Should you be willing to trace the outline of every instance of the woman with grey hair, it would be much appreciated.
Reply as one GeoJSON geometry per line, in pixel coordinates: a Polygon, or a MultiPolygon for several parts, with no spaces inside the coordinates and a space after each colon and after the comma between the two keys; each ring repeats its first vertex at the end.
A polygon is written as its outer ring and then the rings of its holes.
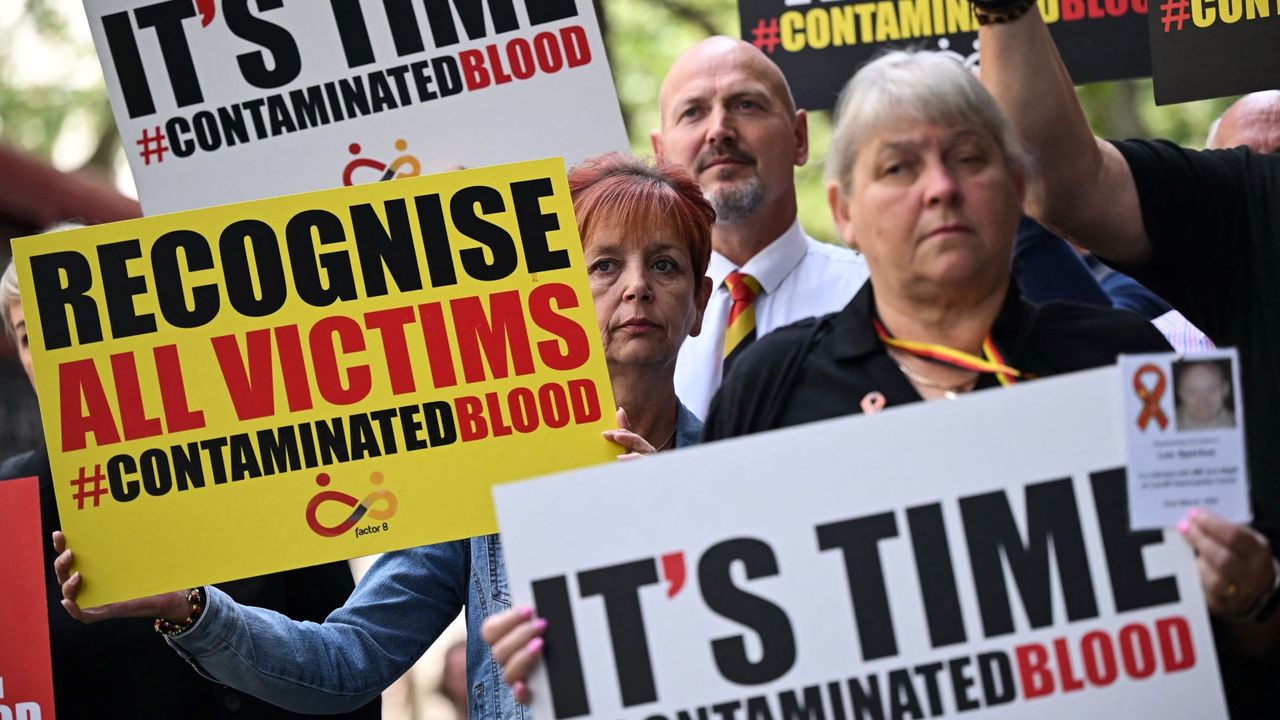
{"type": "MultiPolygon", "coordinates": [[[[17,349],[24,369],[33,387],[35,383],[26,329],[26,325],[18,279],[16,260],[11,260],[0,279],[0,310],[3,314],[3,322],[6,333],[17,349]]],[[[83,227],[83,223],[72,221],[65,221],[53,225],[41,231],[42,234],[83,227]]]]}
{"type": "MultiPolygon", "coordinates": [[[[704,430],[704,442],[922,401],[953,400],[967,393],[1114,363],[1118,354],[1169,351],[1166,340],[1143,318],[1123,310],[1052,302],[1036,307],[1023,300],[1010,275],[1013,244],[1027,180],[1027,162],[1010,127],[987,91],[959,62],[941,53],[899,51],[884,55],[861,69],[846,86],[835,114],[836,126],[827,162],[829,202],[842,239],[865,256],[871,280],[842,311],[775,330],[748,347],[713,400],[704,430]]],[[[483,631],[521,700],[529,699],[525,679],[544,648],[534,637],[546,628],[528,609],[490,619],[483,631]]],[[[1247,554],[1251,572],[1239,571],[1240,591],[1259,589],[1269,575],[1269,555],[1263,538],[1253,532],[1247,554]]],[[[1125,502],[1124,486],[1108,487],[1106,502],[1125,502]]]]}
{"type": "Polygon", "coordinates": [[[21,363],[28,377],[34,386],[34,379],[29,346],[27,340],[26,326],[18,283],[15,262],[10,262],[0,279],[0,309],[3,313],[3,322],[6,334],[17,349],[21,363]]]}
{"type": "MultiPolygon", "coordinates": [[[[711,406],[704,441],[926,400],[952,399],[969,392],[1114,363],[1118,354],[1168,351],[1166,340],[1142,317],[1122,310],[1052,302],[1036,307],[1024,301],[1010,278],[1011,245],[1022,208],[1028,168],[1011,127],[982,85],[958,63],[934,52],[892,52],[867,65],[847,84],[837,111],[835,133],[828,161],[828,198],[840,236],[865,255],[871,280],[843,311],[772,332],[744,354],[711,406]]],[[[1209,512],[1193,510],[1177,527],[1197,552],[1197,564],[1211,613],[1219,620],[1219,638],[1264,653],[1280,643],[1280,623],[1258,615],[1278,580],[1268,540],[1252,528],[1226,521],[1209,512]]],[[[1117,486],[1108,502],[1125,502],[1125,489],[1117,486]]]]}

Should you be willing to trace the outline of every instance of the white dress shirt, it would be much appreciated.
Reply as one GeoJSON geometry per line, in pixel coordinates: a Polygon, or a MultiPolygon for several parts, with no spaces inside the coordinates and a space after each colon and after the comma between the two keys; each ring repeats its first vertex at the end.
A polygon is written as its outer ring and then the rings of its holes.
{"type": "Polygon", "coordinates": [[[676,392],[681,401],[700,418],[705,418],[712,397],[721,383],[724,334],[732,302],[723,280],[730,271],[738,269],[759,281],[762,291],[754,302],[757,339],[773,330],[806,318],[838,311],[848,303],[868,278],[868,270],[861,255],[845,248],[819,242],[805,234],[797,220],[777,239],[739,268],[721,254],[713,251],[707,272],[713,288],[699,336],[686,339],[678,356],[675,373],[676,392]]]}

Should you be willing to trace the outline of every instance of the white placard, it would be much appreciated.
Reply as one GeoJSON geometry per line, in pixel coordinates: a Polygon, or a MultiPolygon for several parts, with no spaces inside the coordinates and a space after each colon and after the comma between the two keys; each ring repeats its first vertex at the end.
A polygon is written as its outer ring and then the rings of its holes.
{"type": "Polygon", "coordinates": [[[1227,717],[1206,609],[1190,549],[1171,531],[1129,532],[1126,510],[1118,371],[1108,368],[1011,388],[715,443],[650,459],[501,486],[494,491],[515,603],[531,603],[549,620],[543,669],[533,678],[534,716],[545,720],[590,717],[618,720],[780,720],[784,718],[939,717],[1025,718],[1148,717],[1227,717]]]}
{"type": "Polygon", "coordinates": [[[266,0],[84,0],[113,108],[145,213],[156,214],[438,171],[560,156],[570,163],[629,145],[591,0],[334,0],[330,2],[266,0]]]}
{"type": "Polygon", "coordinates": [[[1170,353],[1120,356],[1121,389],[1124,399],[1129,465],[1129,506],[1133,529],[1172,528],[1193,509],[1207,509],[1233,522],[1248,523],[1251,519],[1238,358],[1235,348],[1185,355],[1170,353]]]}

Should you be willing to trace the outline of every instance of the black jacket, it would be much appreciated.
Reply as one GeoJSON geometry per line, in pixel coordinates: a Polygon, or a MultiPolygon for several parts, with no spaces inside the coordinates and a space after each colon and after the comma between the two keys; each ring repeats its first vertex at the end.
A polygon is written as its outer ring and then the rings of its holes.
{"type": "MultiPolygon", "coordinates": [[[[887,407],[921,401],[920,396],[884,349],[872,326],[874,299],[871,283],[867,283],[842,311],[821,317],[805,320],[774,331],[752,344],[739,358],[713,400],[704,429],[704,442],[858,413],[862,399],[874,391],[884,395],[887,407]]],[[[1013,285],[992,328],[992,338],[1009,365],[1031,376],[1042,377],[1115,364],[1117,355],[1170,351],[1167,341],[1150,323],[1132,312],[1092,306],[1051,302],[1038,307],[1025,302],[1013,285]]],[[[978,390],[999,386],[996,378],[984,374],[977,385],[978,390]]]]}

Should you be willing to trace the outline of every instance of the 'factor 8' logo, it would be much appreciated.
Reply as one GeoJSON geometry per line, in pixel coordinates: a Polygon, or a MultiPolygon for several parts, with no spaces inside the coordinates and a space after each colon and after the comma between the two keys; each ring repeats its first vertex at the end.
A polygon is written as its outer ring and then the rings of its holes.
{"type": "Polygon", "coordinates": [[[357,157],[364,151],[359,143],[351,143],[348,148],[350,155],[358,156],[346,164],[342,177],[344,186],[351,186],[357,182],[355,174],[358,170],[365,169],[374,170],[376,179],[384,181],[406,177],[417,177],[421,171],[421,162],[416,156],[408,153],[408,142],[399,138],[395,143],[396,152],[401,153],[388,164],[373,158],[357,157]]]}
{"type": "MultiPolygon", "coordinates": [[[[324,537],[337,537],[348,532],[367,515],[372,520],[385,521],[394,516],[398,507],[398,500],[394,494],[384,489],[375,489],[361,500],[345,493],[332,490],[325,490],[312,497],[306,508],[307,523],[313,532],[324,537]],[[330,526],[321,523],[317,516],[320,508],[327,503],[337,503],[352,509],[347,517],[338,524],[330,526]]],[[[321,487],[327,487],[331,480],[327,473],[319,473],[316,478],[316,484],[321,487]]],[[[371,484],[380,485],[384,478],[381,472],[373,472],[369,478],[371,484]]]]}

